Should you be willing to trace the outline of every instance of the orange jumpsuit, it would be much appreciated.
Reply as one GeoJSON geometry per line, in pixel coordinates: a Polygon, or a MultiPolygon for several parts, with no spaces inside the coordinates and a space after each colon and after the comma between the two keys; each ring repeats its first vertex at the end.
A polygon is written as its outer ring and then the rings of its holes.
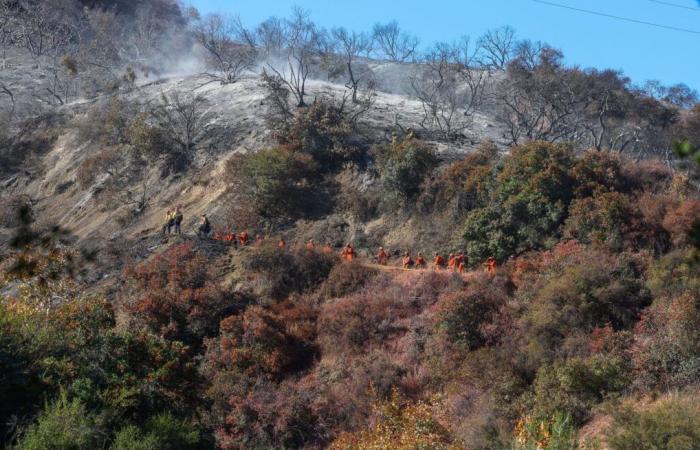
{"type": "Polygon", "coordinates": [[[464,274],[466,271],[466,265],[464,261],[463,260],[459,263],[458,267],[458,271],[460,274],[464,274]]]}
{"type": "Polygon", "coordinates": [[[247,232],[243,231],[245,232],[240,233],[239,236],[239,241],[241,245],[241,246],[245,246],[247,244],[249,236],[247,232]]]}
{"type": "Polygon", "coordinates": [[[451,254],[448,260],[447,266],[449,270],[454,270],[455,268],[455,262],[456,264],[455,257],[452,255],[451,254]]]}
{"type": "Polygon", "coordinates": [[[286,241],[285,243],[284,239],[280,239],[278,243],[278,248],[283,249],[286,247],[286,241]]]}
{"type": "Polygon", "coordinates": [[[491,258],[488,258],[485,264],[484,264],[486,268],[486,272],[492,275],[496,273],[496,261],[493,257],[489,257],[491,258]]]}
{"type": "Polygon", "coordinates": [[[418,256],[415,262],[415,266],[418,268],[424,268],[426,267],[426,263],[425,259],[421,256],[418,256]]]}
{"type": "Polygon", "coordinates": [[[407,268],[405,269],[412,267],[414,263],[410,255],[407,255],[402,258],[403,268],[407,268]]]}
{"type": "Polygon", "coordinates": [[[388,261],[388,256],[384,249],[381,249],[377,256],[377,260],[380,265],[386,265],[388,261]]]}
{"type": "Polygon", "coordinates": [[[350,245],[346,245],[348,246],[344,247],[341,253],[341,258],[346,261],[351,262],[354,258],[354,250],[350,245]]]}
{"type": "Polygon", "coordinates": [[[433,268],[436,270],[440,270],[444,264],[444,259],[442,256],[438,255],[436,255],[434,260],[433,263],[433,268]]]}

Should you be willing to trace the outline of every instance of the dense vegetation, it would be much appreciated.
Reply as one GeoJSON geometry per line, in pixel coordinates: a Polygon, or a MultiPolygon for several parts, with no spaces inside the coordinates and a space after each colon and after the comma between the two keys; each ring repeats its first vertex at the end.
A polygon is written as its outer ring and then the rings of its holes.
{"type": "MultiPolygon", "coordinates": [[[[700,202],[687,178],[659,164],[631,162],[609,152],[594,150],[577,155],[566,145],[531,142],[500,158],[490,146],[436,170],[429,149],[413,137],[372,149],[380,188],[390,194],[385,201],[428,221],[449,211],[460,226],[436,230],[436,242],[461,242],[475,272],[465,279],[450,272],[377,273],[359,263],[342,263],[320,252],[267,245],[236,250],[238,287],[222,285],[211,268],[216,258],[204,243],[177,244],[152,259],[129,266],[111,296],[84,291],[73,281],[75,266],[89,263],[30,225],[30,216],[20,221],[16,253],[4,263],[7,282],[12,288],[1,303],[2,419],[6,439],[18,448],[310,448],[329,446],[336,448],[533,448],[538,441],[545,448],[576,448],[604,441],[614,449],[638,448],[629,442],[688,443],[692,449],[700,413],[691,401],[697,388],[700,353],[700,272],[688,237],[700,214],[700,202]],[[618,424],[578,440],[576,430],[610,413],[618,424]],[[486,255],[496,256],[503,266],[494,277],[478,269],[486,255]],[[427,212],[416,206],[428,195],[441,199],[427,212]],[[660,394],[659,404],[645,399],[660,394]]],[[[264,158],[286,155],[275,164],[259,163],[262,154],[250,155],[233,176],[261,176],[254,163],[266,168],[296,167],[306,153],[287,144],[264,158]]],[[[310,152],[307,165],[319,182],[343,174],[310,152]]],[[[291,193],[273,186],[253,193],[275,197],[291,193]]]]}
{"type": "Polygon", "coordinates": [[[66,39],[33,60],[57,94],[43,100],[53,108],[79,95],[111,94],[73,117],[69,110],[22,110],[21,101],[1,116],[9,125],[0,129],[0,171],[16,174],[68,129],[87,149],[67,188],[87,195],[97,211],[129,207],[129,220],[138,221],[151,206],[151,182],[163,187],[179,178],[198,178],[197,156],[222,150],[202,145],[213,127],[207,97],[175,90],[146,103],[122,95],[137,89],[136,78],[158,68],[133,63],[163,59],[172,44],[198,42],[207,56],[206,81],[232,85],[256,62],[281,54],[301,68],[348,84],[343,99],[320,96],[307,105],[305,88],[270,67],[260,76],[271,145],[256,152],[230,154],[216,169],[221,175],[220,219],[228,226],[266,239],[241,247],[192,236],[99,236],[90,248],[67,231],[38,219],[31,197],[3,198],[2,230],[13,231],[0,249],[0,440],[9,449],[256,449],[283,448],[631,450],[641,448],[700,449],[700,212],[697,159],[700,154],[700,107],[689,88],[635,87],[619,73],[564,66],[561,53],[543,44],[515,40],[509,28],[490,31],[480,42],[477,54],[465,60],[458,44],[439,44],[423,55],[416,40],[393,23],[376,26],[372,37],[342,29],[322,30],[298,9],[289,20],[272,18],[252,30],[158,0],[146,2],[48,1],[59,9],[32,9],[39,1],[0,1],[0,18],[24,29],[7,37],[7,45],[22,49],[37,32],[35,18],[65,26],[66,39]],[[357,57],[370,55],[419,68],[410,80],[411,93],[427,110],[419,129],[410,130],[397,121],[389,136],[362,118],[372,107],[376,79],[357,57]],[[367,256],[387,243],[427,255],[464,251],[468,272],[380,270],[367,256]],[[490,113],[505,133],[500,143],[467,135],[473,112],[490,113]],[[474,138],[475,149],[449,161],[436,151],[435,142],[459,146],[474,138]],[[324,243],[337,248],[351,241],[361,256],[350,263],[322,250],[324,243]],[[491,256],[499,266],[494,275],[482,269],[491,256]],[[187,31],[169,40],[173,23],[187,31]],[[290,29],[309,39],[289,41],[290,29]],[[446,80],[431,92],[435,76],[446,80]],[[118,242],[135,252],[116,251],[118,242]]]}

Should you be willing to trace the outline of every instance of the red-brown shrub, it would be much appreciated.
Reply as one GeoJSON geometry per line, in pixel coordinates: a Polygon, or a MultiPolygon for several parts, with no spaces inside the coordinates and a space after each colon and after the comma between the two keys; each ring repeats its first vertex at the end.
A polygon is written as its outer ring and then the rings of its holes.
{"type": "Polygon", "coordinates": [[[214,433],[218,448],[225,450],[252,448],[300,448],[313,443],[320,445],[325,437],[322,433],[324,429],[312,407],[314,400],[318,394],[294,383],[284,383],[278,386],[265,381],[258,381],[256,385],[246,390],[239,390],[228,397],[222,407],[221,416],[215,418],[215,428],[214,433]]]}
{"type": "Polygon", "coordinates": [[[349,264],[341,264],[334,266],[329,275],[321,290],[321,294],[327,298],[334,298],[346,296],[356,291],[364,286],[367,281],[377,274],[376,270],[367,267],[358,261],[354,261],[349,264]]]}
{"type": "Polygon", "coordinates": [[[227,296],[211,279],[208,272],[209,262],[206,256],[194,250],[192,244],[175,245],[149,261],[127,268],[125,274],[133,283],[135,293],[134,300],[125,303],[124,307],[134,320],[142,323],[155,332],[168,339],[177,340],[196,347],[200,345],[203,338],[217,335],[220,319],[240,307],[241,299],[227,296]]]}
{"type": "Polygon", "coordinates": [[[624,181],[621,175],[621,163],[619,157],[609,152],[592,150],[587,152],[579,159],[575,163],[571,171],[575,184],[575,195],[579,198],[587,197],[599,193],[605,192],[618,191],[622,189],[624,181]]]}
{"type": "MultiPolygon", "coordinates": [[[[358,352],[378,344],[387,345],[392,339],[403,335],[406,331],[405,325],[400,321],[417,315],[428,306],[436,302],[439,295],[447,290],[454,289],[455,285],[450,284],[450,274],[429,272],[407,272],[394,277],[387,275],[378,276],[353,295],[328,302],[322,306],[319,321],[319,342],[324,353],[335,354],[345,352],[358,352]]],[[[460,288],[462,283],[458,281],[460,288]]]]}
{"type": "Polygon", "coordinates": [[[667,250],[669,245],[669,235],[661,226],[667,202],[665,198],[645,194],[639,198],[616,192],[609,192],[573,201],[569,210],[569,215],[564,226],[564,237],[575,239],[585,243],[592,243],[606,246],[614,251],[649,249],[657,253],[661,253],[667,250]]]}
{"type": "Polygon", "coordinates": [[[694,384],[700,375],[700,297],[695,293],[688,293],[672,299],[658,299],[644,312],[640,321],[635,328],[635,342],[632,349],[632,354],[637,376],[637,385],[641,388],[657,387],[670,388],[678,388],[694,384]]]}
{"type": "Polygon", "coordinates": [[[700,223],[700,201],[694,200],[685,200],[674,207],[670,208],[663,219],[663,226],[670,234],[674,245],[678,247],[689,244],[689,236],[694,227],[700,223]]]}
{"type": "Polygon", "coordinates": [[[312,354],[311,346],[288,333],[279,317],[259,306],[253,306],[246,309],[242,314],[231,316],[221,321],[221,334],[217,339],[208,341],[206,360],[210,369],[243,374],[250,377],[268,377],[272,379],[278,379],[285,376],[290,371],[306,365],[308,359],[312,354]]]}

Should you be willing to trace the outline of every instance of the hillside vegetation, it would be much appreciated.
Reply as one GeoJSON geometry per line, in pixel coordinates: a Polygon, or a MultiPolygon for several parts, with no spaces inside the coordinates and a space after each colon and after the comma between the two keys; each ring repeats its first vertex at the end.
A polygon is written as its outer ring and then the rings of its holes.
{"type": "Polygon", "coordinates": [[[377,25],[371,34],[318,27],[302,9],[249,29],[235,17],[204,16],[170,2],[0,1],[0,37],[6,48],[1,80],[0,179],[4,214],[0,224],[0,438],[7,449],[436,449],[557,450],[700,449],[700,196],[699,183],[700,111],[695,93],[686,87],[635,86],[620,73],[566,66],[561,52],[541,43],[518,40],[510,28],[495,29],[479,39],[437,44],[422,52],[416,39],[393,22],[377,25]],[[164,215],[179,206],[184,214],[181,233],[169,233],[164,215]],[[432,265],[434,255],[463,254],[463,269],[432,265]],[[403,253],[427,258],[426,268],[405,264],[403,253]],[[198,233],[201,213],[208,215],[212,233],[198,233]],[[45,36],[60,37],[39,52],[33,44],[45,36]]]}

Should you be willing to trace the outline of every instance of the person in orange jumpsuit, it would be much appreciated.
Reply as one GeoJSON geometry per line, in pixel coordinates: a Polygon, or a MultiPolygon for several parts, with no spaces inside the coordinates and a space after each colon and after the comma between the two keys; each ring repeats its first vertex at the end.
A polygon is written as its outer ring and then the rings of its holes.
{"type": "Polygon", "coordinates": [[[496,262],[495,258],[491,257],[489,257],[484,264],[487,273],[494,275],[496,272],[496,262]]]}
{"type": "Polygon", "coordinates": [[[306,249],[309,251],[313,251],[315,249],[315,245],[313,239],[309,239],[309,240],[306,245],[306,249]]]}
{"type": "Polygon", "coordinates": [[[433,264],[433,269],[436,270],[440,270],[444,264],[444,258],[436,252],[434,257],[433,264]]]}
{"type": "Polygon", "coordinates": [[[322,250],[324,254],[331,254],[334,252],[330,243],[326,243],[322,250]]]}
{"type": "Polygon", "coordinates": [[[416,268],[420,269],[424,269],[425,268],[427,264],[421,252],[419,252],[417,257],[415,263],[416,268]]]}
{"type": "Polygon", "coordinates": [[[247,245],[247,244],[249,237],[248,233],[245,231],[244,231],[240,233],[238,237],[240,245],[243,246],[247,245]]]}
{"type": "Polygon", "coordinates": [[[281,237],[278,243],[278,248],[280,249],[284,249],[286,247],[286,243],[284,239],[282,238],[281,237]]]}
{"type": "Polygon", "coordinates": [[[414,263],[414,262],[411,257],[409,251],[405,252],[402,260],[403,268],[406,269],[413,267],[414,263]]]}
{"type": "Polygon", "coordinates": [[[348,243],[343,249],[341,252],[341,258],[346,261],[351,262],[354,258],[355,255],[353,247],[348,243]]]}
{"type": "Polygon", "coordinates": [[[455,258],[454,254],[450,253],[448,257],[447,264],[448,271],[449,270],[454,270],[455,268],[455,258]]]}
{"type": "Polygon", "coordinates": [[[458,271],[461,275],[462,274],[466,273],[466,261],[463,257],[458,266],[458,271]]]}
{"type": "Polygon", "coordinates": [[[382,265],[386,265],[388,261],[388,255],[383,247],[379,247],[379,252],[377,255],[377,260],[378,264],[382,265]]]}

